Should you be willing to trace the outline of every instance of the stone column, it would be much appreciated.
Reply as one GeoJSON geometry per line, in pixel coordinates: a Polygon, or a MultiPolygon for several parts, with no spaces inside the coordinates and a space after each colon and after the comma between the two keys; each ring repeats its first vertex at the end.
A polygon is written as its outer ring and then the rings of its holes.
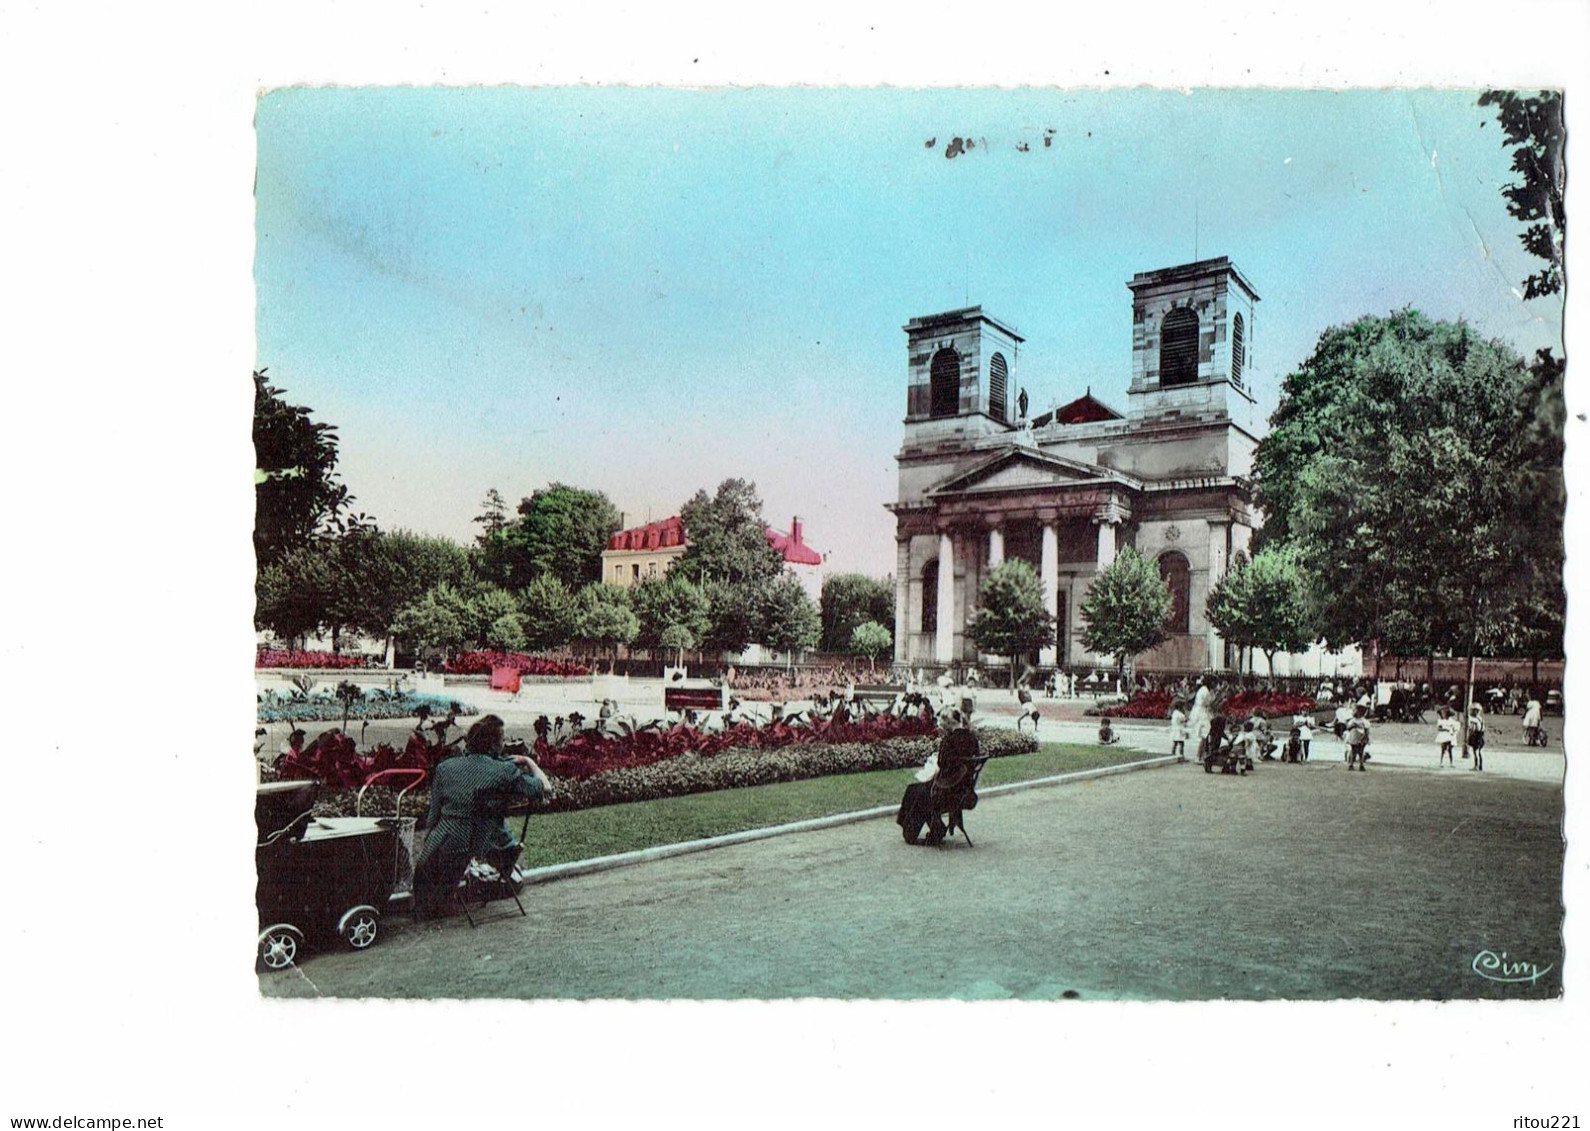
{"type": "Polygon", "coordinates": [[[910,537],[897,538],[897,560],[895,574],[894,658],[897,663],[909,663],[909,628],[914,610],[910,609],[910,537]]]}
{"type": "MultiPolygon", "coordinates": [[[[1044,609],[1053,617],[1058,613],[1057,595],[1058,591],[1058,528],[1054,520],[1044,518],[1042,528],[1041,559],[1040,577],[1043,594],[1044,609]]],[[[1059,625],[1055,625],[1055,635],[1048,646],[1040,649],[1039,662],[1041,666],[1054,666],[1058,658],[1057,638],[1059,625]]]]}
{"type": "Polygon", "coordinates": [[[1004,543],[1002,527],[996,526],[989,530],[988,536],[989,540],[989,553],[988,557],[990,571],[1004,562],[1004,543]]]}
{"type": "Polygon", "coordinates": [[[1114,563],[1117,550],[1116,522],[1109,518],[1104,518],[1097,522],[1097,569],[1101,572],[1114,563]]]}
{"type": "Polygon", "coordinates": [[[939,538],[939,550],[938,595],[934,658],[937,663],[947,664],[953,659],[954,561],[953,540],[948,532],[941,532],[939,538]]]}

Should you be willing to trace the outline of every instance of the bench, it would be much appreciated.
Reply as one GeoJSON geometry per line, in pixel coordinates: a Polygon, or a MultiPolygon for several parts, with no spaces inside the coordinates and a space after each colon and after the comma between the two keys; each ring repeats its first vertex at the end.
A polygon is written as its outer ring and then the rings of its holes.
{"type": "Polygon", "coordinates": [[[720,711],[726,709],[725,688],[697,685],[695,686],[665,686],[663,699],[665,711],[720,711]]]}
{"type": "Polygon", "coordinates": [[[906,689],[904,685],[879,684],[863,685],[859,684],[854,687],[854,700],[861,703],[877,703],[892,704],[898,696],[903,695],[906,689]]]}

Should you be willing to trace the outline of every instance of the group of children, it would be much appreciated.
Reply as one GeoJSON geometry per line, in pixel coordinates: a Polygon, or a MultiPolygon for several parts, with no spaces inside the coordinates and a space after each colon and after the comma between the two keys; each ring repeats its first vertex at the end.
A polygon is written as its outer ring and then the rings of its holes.
{"type": "MultiPolygon", "coordinates": [[[[1441,706],[1437,720],[1438,768],[1444,764],[1455,765],[1454,752],[1462,723],[1458,713],[1448,706],[1441,706]]],[[[1486,741],[1486,730],[1481,705],[1476,703],[1471,706],[1467,729],[1467,739],[1462,756],[1465,760],[1471,760],[1471,770],[1483,770],[1483,751],[1486,741]]]]}

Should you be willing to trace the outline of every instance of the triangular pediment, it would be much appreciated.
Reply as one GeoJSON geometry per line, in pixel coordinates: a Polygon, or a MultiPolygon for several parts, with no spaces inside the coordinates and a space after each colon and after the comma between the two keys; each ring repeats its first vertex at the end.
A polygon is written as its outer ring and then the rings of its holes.
{"type": "Polygon", "coordinates": [[[1053,488],[1108,482],[1137,486],[1134,480],[1113,470],[1070,458],[1051,455],[1029,448],[1008,449],[946,479],[928,492],[930,496],[1053,488]]]}

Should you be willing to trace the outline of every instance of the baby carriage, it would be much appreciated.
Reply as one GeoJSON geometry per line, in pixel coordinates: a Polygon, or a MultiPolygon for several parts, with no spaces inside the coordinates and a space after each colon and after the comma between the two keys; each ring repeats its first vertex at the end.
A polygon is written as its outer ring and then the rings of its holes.
{"type": "Polygon", "coordinates": [[[365,950],[377,940],[382,912],[392,892],[398,833],[393,820],[370,818],[315,818],[311,809],[317,783],[293,781],[261,784],[256,791],[256,819],[259,835],[256,852],[259,968],[272,971],[285,969],[299,960],[307,941],[340,937],[352,950],[365,950]]]}
{"type": "Polygon", "coordinates": [[[897,816],[905,841],[910,844],[937,845],[959,829],[969,845],[975,847],[965,829],[963,813],[977,805],[976,783],[989,756],[981,755],[976,733],[969,729],[955,729],[947,732],[940,744],[937,772],[929,782],[915,782],[906,789],[897,816]],[[929,828],[925,839],[921,834],[924,824],[929,828]]]}

